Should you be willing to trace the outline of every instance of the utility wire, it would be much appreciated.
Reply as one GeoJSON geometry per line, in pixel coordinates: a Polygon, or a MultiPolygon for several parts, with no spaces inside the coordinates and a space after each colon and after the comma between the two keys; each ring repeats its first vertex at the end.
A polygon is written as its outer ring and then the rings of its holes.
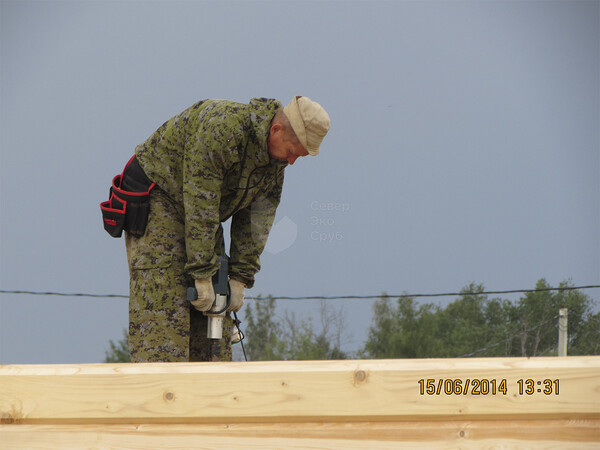
{"type": "MultiPolygon", "coordinates": [[[[281,300],[323,300],[346,299],[368,299],[391,298],[408,298],[431,297],[456,296],[477,295],[490,295],[520,293],[530,293],[541,292],[578,290],[600,288],[600,285],[588,285],[584,286],[562,287],[551,288],[489,291],[463,292],[456,292],[425,294],[407,294],[393,295],[385,294],[358,296],[354,295],[330,296],[298,296],[294,297],[288,296],[250,296],[244,297],[248,300],[264,300],[268,299],[281,300]]],[[[114,298],[129,298],[129,295],[108,294],[73,293],[53,292],[45,292],[22,290],[0,290],[0,294],[15,294],[42,295],[72,297],[114,298]]]]}
{"type": "Polygon", "coordinates": [[[576,290],[583,289],[600,288],[600,285],[587,285],[589,286],[567,287],[548,288],[536,289],[506,290],[498,291],[455,292],[428,294],[409,294],[391,295],[385,294],[362,296],[332,296],[288,297],[283,296],[253,297],[246,297],[246,299],[261,300],[272,298],[278,300],[310,300],[319,299],[323,300],[340,299],[364,299],[387,298],[406,298],[429,297],[457,296],[474,295],[482,295],[538,292],[559,291],[576,290]]]}
{"type": "Polygon", "coordinates": [[[109,294],[100,294],[78,293],[73,293],[51,292],[43,292],[20,290],[0,290],[0,294],[17,294],[40,295],[58,296],[69,297],[84,297],[107,298],[129,298],[129,295],[109,294]]]}
{"type": "MultiPolygon", "coordinates": [[[[448,296],[481,295],[495,294],[518,293],[545,292],[552,291],[563,291],[600,288],[600,285],[586,285],[588,286],[566,287],[534,289],[469,292],[426,294],[412,294],[390,295],[385,294],[373,296],[323,296],[301,297],[286,297],[282,296],[278,297],[271,296],[267,297],[246,297],[246,299],[255,300],[263,300],[267,299],[284,300],[321,299],[325,300],[334,299],[362,299],[385,298],[435,297],[448,296]]],[[[45,292],[18,290],[0,290],[0,294],[14,294],[45,295],[73,297],[114,298],[129,298],[129,296],[116,294],[99,294],[77,293],[45,292]]],[[[506,343],[524,333],[528,333],[557,320],[558,315],[557,315],[532,327],[518,332],[503,340],[466,354],[460,355],[459,358],[470,357],[506,343]]]]}

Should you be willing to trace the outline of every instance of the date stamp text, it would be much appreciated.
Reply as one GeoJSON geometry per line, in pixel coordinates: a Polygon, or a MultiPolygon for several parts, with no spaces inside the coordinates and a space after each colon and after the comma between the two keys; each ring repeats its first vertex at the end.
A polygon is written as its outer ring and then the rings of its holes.
{"type": "Polygon", "coordinates": [[[418,380],[419,395],[472,395],[476,396],[481,395],[506,395],[513,392],[521,396],[525,395],[530,396],[537,394],[542,395],[560,395],[560,379],[519,379],[514,383],[510,383],[505,379],[482,378],[446,379],[440,379],[422,379],[418,380]]]}

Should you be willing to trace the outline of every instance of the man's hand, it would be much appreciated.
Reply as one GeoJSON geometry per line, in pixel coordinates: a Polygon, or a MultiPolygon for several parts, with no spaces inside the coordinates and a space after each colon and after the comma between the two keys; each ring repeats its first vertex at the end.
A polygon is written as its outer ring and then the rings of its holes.
{"type": "Polygon", "coordinates": [[[195,300],[191,301],[191,304],[199,311],[204,312],[209,310],[213,304],[215,300],[215,295],[213,286],[212,281],[210,278],[200,279],[195,280],[195,286],[199,297],[195,300]]]}
{"type": "Polygon", "coordinates": [[[235,312],[239,311],[242,307],[244,303],[244,299],[245,285],[241,282],[234,279],[230,279],[229,283],[230,291],[230,304],[227,310],[229,312],[235,312]]]}

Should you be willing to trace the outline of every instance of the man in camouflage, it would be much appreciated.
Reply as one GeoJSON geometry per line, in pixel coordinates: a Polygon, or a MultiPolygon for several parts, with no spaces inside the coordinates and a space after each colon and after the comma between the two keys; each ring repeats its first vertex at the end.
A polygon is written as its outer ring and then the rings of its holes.
{"type": "Polygon", "coordinates": [[[229,313],[239,310],[243,306],[244,289],[253,287],[255,274],[260,270],[259,258],[265,246],[281,196],[285,167],[301,156],[318,154],[320,144],[329,129],[329,117],[321,106],[306,97],[296,96],[285,108],[276,100],[260,98],[245,104],[222,100],[207,100],[199,102],[164,123],[150,138],[136,148],[135,159],[149,180],[157,184],[150,193],[150,211],[145,232],[140,238],[126,233],[126,244],[130,275],[129,344],[132,362],[200,361],[213,360],[206,335],[207,319],[202,313],[210,308],[215,299],[211,278],[218,269],[218,259],[225,251],[221,223],[232,217],[229,269],[231,300],[224,326],[220,360],[231,360],[230,340],[232,323],[229,313]],[[191,303],[186,300],[186,289],[195,285],[199,299],[191,303]]]}

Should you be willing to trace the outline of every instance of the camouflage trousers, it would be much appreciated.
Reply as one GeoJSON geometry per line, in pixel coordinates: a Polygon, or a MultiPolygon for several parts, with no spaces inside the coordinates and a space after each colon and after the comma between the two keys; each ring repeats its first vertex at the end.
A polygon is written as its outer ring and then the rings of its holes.
{"type": "Polygon", "coordinates": [[[186,295],[187,287],[194,286],[194,280],[183,271],[186,262],[185,241],[185,225],[183,209],[156,186],[150,194],[150,214],[145,234],[139,238],[126,234],[126,245],[130,277],[129,328],[129,348],[132,362],[231,361],[232,357],[230,340],[231,336],[232,321],[228,314],[224,321],[223,337],[220,342],[220,356],[211,353],[211,342],[206,336],[208,318],[193,308],[187,300],[186,295]]]}

